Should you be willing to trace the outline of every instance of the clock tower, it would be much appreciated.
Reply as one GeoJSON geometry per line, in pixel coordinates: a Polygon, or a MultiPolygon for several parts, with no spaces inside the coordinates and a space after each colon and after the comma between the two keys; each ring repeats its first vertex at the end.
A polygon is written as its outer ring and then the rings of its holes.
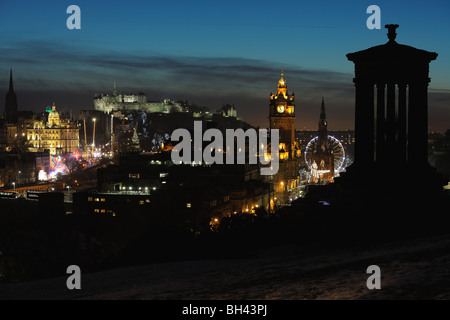
{"type": "Polygon", "coordinates": [[[294,127],[295,123],[295,105],[294,92],[290,96],[287,90],[287,85],[284,76],[283,70],[282,68],[281,78],[278,82],[277,94],[270,94],[270,108],[269,113],[270,129],[279,129],[280,145],[279,144],[280,152],[280,160],[291,159],[295,156],[295,131],[294,127]]]}

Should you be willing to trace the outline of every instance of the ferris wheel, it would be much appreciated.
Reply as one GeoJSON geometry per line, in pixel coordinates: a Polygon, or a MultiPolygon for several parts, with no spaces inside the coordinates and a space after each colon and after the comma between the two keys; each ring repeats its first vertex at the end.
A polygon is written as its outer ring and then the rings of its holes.
{"type": "MultiPolygon", "coordinates": [[[[338,139],[332,136],[328,135],[328,145],[333,155],[334,161],[334,171],[336,174],[342,171],[345,167],[345,152],[344,148],[341,143],[338,139]]],[[[304,153],[305,157],[305,161],[309,169],[311,170],[313,165],[312,160],[312,155],[317,152],[319,147],[318,144],[318,136],[314,137],[307,145],[304,153]]]]}

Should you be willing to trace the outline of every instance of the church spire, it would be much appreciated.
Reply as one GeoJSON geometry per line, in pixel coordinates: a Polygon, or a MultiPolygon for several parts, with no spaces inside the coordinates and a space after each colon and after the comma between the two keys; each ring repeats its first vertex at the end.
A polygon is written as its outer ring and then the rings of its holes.
{"type": "Polygon", "coordinates": [[[325,106],[324,102],[324,98],[322,95],[321,111],[320,119],[326,120],[325,106]]]}
{"type": "Polygon", "coordinates": [[[13,82],[12,69],[11,67],[10,71],[10,75],[9,88],[9,92],[14,92],[13,82]]]}
{"type": "Polygon", "coordinates": [[[324,143],[327,141],[328,137],[327,123],[326,116],[324,100],[323,96],[322,98],[321,109],[319,124],[319,139],[320,143],[324,143]]]}
{"type": "Polygon", "coordinates": [[[6,95],[5,100],[5,118],[8,123],[16,123],[17,121],[17,98],[14,90],[12,73],[12,69],[10,69],[10,75],[9,90],[6,95]]]}

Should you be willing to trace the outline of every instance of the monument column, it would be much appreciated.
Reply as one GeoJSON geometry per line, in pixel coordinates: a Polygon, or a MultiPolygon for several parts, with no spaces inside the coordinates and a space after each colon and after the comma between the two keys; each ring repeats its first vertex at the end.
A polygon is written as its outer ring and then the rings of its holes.
{"type": "Polygon", "coordinates": [[[398,85],[399,92],[398,103],[398,153],[400,162],[406,163],[407,157],[407,137],[406,132],[407,134],[406,122],[407,116],[406,107],[407,109],[406,102],[406,90],[407,88],[406,83],[400,82],[398,85]]]}
{"type": "Polygon", "coordinates": [[[376,162],[379,163],[384,161],[386,156],[383,152],[385,147],[385,82],[377,82],[377,112],[376,133],[377,131],[376,140],[376,162]]]}
{"type": "Polygon", "coordinates": [[[387,125],[386,138],[388,149],[389,154],[392,156],[396,154],[396,138],[395,140],[396,129],[395,116],[396,118],[395,109],[395,99],[396,101],[395,92],[395,82],[389,81],[387,85],[387,125]]]}
{"type": "Polygon", "coordinates": [[[427,149],[428,131],[428,110],[427,95],[429,79],[416,79],[410,83],[409,90],[408,122],[408,162],[415,166],[428,166],[428,153],[427,149]]]}
{"type": "Polygon", "coordinates": [[[355,147],[355,165],[360,168],[366,169],[373,164],[374,154],[374,82],[356,78],[354,80],[356,89],[355,102],[355,138],[356,142],[355,147]]]}
{"type": "Polygon", "coordinates": [[[388,42],[365,50],[347,54],[347,58],[355,64],[355,76],[354,81],[356,89],[355,114],[355,156],[354,163],[342,177],[343,184],[355,185],[370,176],[372,180],[374,188],[386,186],[386,181],[390,181],[390,186],[394,192],[399,186],[412,185],[420,177],[422,182],[434,184],[438,189],[441,182],[436,180],[433,171],[428,163],[427,145],[428,135],[427,93],[429,80],[429,63],[437,58],[437,53],[423,50],[397,43],[396,38],[398,25],[390,24],[385,26],[388,30],[388,42]],[[374,138],[374,87],[375,83],[377,87],[376,140],[374,138]],[[376,166],[370,166],[374,161],[374,147],[376,143],[376,166]],[[418,172],[418,176],[411,176],[411,170],[418,172]]]}

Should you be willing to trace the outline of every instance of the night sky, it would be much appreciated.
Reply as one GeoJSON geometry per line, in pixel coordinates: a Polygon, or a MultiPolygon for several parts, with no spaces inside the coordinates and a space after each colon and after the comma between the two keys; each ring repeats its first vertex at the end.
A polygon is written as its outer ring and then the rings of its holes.
{"type": "MultiPolygon", "coordinates": [[[[445,0],[417,1],[332,1],[267,1],[263,0],[251,1],[135,1],[84,1],[80,0],[62,1],[10,1],[0,0],[0,93],[8,91],[9,69],[13,68],[15,86],[20,110],[41,111],[54,100],[59,109],[72,110],[75,115],[79,110],[93,108],[92,99],[95,92],[111,92],[115,80],[119,93],[145,92],[150,100],[181,99],[216,109],[226,103],[235,104],[241,117],[252,125],[268,126],[269,93],[275,91],[283,65],[289,92],[295,91],[296,101],[297,129],[317,129],[321,99],[324,95],[330,129],[353,129],[354,91],[353,82],[353,63],[347,60],[346,54],[387,42],[385,23],[399,23],[397,42],[439,53],[438,59],[430,64],[429,115],[430,130],[443,131],[450,129],[450,3],[445,0]],[[367,7],[373,4],[380,6],[382,30],[370,30],[366,27],[367,7]],[[81,7],[81,30],[67,30],[67,6],[75,4],[81,7]]],[[[1,103],[0,112],[5,106],[1,103]]]]}

